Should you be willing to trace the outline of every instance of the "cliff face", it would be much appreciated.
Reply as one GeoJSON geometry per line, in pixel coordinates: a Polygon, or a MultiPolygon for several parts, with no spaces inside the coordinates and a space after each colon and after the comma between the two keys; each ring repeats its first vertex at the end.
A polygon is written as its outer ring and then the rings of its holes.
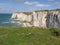
{"type": "Polygon", "coordinates": [[[50,28],[54,28],[52,27],[57,28],[59,28],[60,26],[60,11],[58,9],[57,11],[55,10],[53,11],[36,11],[31,14],[26,13],[28,14],[22,13],[13,13],[11,19],[18,20],[21,22],[23,22],[24,26],[28,27],[32,27],[33,26],[37,27],[50,28]]]}
{"type": "Polygon", "coordinates": [[[11,19],[16,20],[28,22],[31,22],[32,18],[32,15],[28,15],[21,13],[13,13],[11,17],[11,19]]]}
{"type": "Polygon", "coordinates": [[[51,27],[55,28],[59,28],[60,26],[60,11],[52,11],[54,12],[49,12],[47,16],[46,24],[48,28],[53,28],[51,27]]]}
{"type": "Polygon", "coordinates": [[[33,25],[37,27],[46,27],[46,20],[47,12],[43,12],[45,11],[41,12],[33,12],[33,25]]]}
{"type": "Polygon", "coordinates": [[[13,13],[11,17],[12,20],[17,21],[19,21],[24,24],[22,25],[26,27],[31,27],[32,26],[31,23],[32,19],[32,15],[27,15],[23,13],[13,13]]]}

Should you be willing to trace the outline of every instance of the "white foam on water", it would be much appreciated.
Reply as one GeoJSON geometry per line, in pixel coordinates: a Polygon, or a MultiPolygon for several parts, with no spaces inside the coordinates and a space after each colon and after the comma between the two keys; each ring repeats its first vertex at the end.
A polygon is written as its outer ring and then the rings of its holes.
{"type": "Polygon", "coordinates": [[[10,23],[17,23],[14,21],[10,21],[10,23]]]}
{"type": "Polygon", "coordinates": [[[20,22],[12,21],[8,22],[2,22],[3,24],[8,23],[15,23],[22,24],[20,22]]]}
{"type": "Polygon", "coordinates": [[[7,23],[11,23],[9,22],[2,22],[3,24],[7,23]]]}
{"type": "Polygon", "coordinates": [[[10,23],[14,23],[21,24],[21,22],[16,21],[18,22],[14,21],[10,21],[10,23]]]}

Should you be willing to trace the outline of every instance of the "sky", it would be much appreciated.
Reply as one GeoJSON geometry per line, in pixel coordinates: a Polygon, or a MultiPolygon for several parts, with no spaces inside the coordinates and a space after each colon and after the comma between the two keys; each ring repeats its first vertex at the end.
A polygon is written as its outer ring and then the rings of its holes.
{"type": "Polygon", "coordinates": [[[39,10],[44,9],[42,10],[48,9],[48,10],[60,8],[60,0],[0,0],[0,13],[7,13],[20,12],[31,12],[37,10],[39,10]]]}

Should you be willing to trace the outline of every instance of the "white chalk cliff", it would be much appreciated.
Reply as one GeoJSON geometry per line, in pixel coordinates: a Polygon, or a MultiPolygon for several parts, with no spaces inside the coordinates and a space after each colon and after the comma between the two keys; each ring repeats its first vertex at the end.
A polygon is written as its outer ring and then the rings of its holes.
{"type": "MultiPolygon", "coordinates": [[[[52,10],[50,11],[44,10],[40,11],[36,11],[31,13],[32,14],[27,14],[22,12],[18,13],[20,12],[14,13],[12,14],[11,19],[21,21],[19,22],[23,22],[24,26],[27,27],[32,27],[32,26],[36,27],[49,28],[59,28],[60,26],[60,10],[52,10]]],[[[28,13],[28,12],[27,11],[27,13],[28,13]]]]}

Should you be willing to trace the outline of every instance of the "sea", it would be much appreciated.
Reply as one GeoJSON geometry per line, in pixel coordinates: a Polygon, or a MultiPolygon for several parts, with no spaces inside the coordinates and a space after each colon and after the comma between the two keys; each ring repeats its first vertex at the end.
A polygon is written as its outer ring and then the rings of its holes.
{"type": "Polygon", "coordinates": [[[6,14],[8,13],[3,14],[5,13],[0,13],[0,26],[22,26],[22,25],[19,21],[15,21],[11,19],[12,14],[6,14]]]}

